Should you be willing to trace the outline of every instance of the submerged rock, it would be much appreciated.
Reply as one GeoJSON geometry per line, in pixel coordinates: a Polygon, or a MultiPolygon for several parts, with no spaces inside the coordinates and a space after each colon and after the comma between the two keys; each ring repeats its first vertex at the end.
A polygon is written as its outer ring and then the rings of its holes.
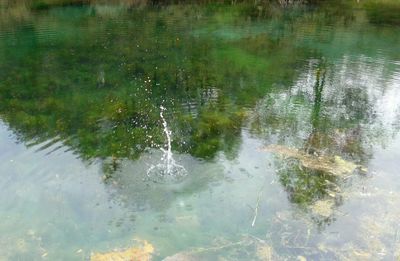
{"type": "Polygon", "coordinates": [[[195,261],[197,260],[195,254],[187,252],[181,252],[165,258],[163,261],[195,261]]]}
{"type": "Polygon", "coordinates": [[[263,261],[282,260],[275,252],[272,246],[269,245],[266,241],[249,235],[248,236],[244,235],[241,241],[235,242],[225,242],[222,244],[213,245],[206,248],[197,248],[177,253],[162,260],[165,261],[200,261],[217,260],[221,261],[230,260],[261,260],[263,261]]]}
{"type": "Polygon", "coordinates": [[[269,245],[264,242],[258,242],[256,245],[256,256],[259,260],[270,261],[274,260],[273,256],[274,257],[275,256],[273,248],[269,245]]]}
{"type": "Polygon", "coordinates": [[[300,150],[280,145],[269,145],[262,150],[266,151],[276,153],[281,155],[285,157],[292,158],[299,160],[300,164],[304,167],[308,169],[319,171],[332,175],[337,176],[344,176],[352,173],[357,169],[361,169],[366,172],[366,169],[361,166],[349,161],[345,160],[339,156],[317,156],[309,154],[300,150]]]}
{"type": "Polygon", "coordinates": [[[90,260],[93,261],[129,261],[133,260],[138,261],[150,261],[152,258],[152,253],[154,252],[154,248],[151,244],[146,241],[141,241],[142,246],[138,247],[134,247],[121,251],[114,251],[106,253],[96,253],[92,254],[90,260]]]}
{"type": "Polygon", "coordinates": [[[311,207],[312,212],[317,215],[324,217],[328,217],[332,215],[333,211],[333,208],[335,204],[333,200],[318,200],[320,201],[316,201],[311,207]]]}

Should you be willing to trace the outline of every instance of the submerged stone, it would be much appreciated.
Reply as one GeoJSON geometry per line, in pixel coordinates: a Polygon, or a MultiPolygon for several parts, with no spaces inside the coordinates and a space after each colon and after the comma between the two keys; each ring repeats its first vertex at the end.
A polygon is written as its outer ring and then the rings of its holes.
{"type": "Polygon", "coordinates": [[[193,253],[181,252],[165,258],[163,261],[193,261],[197,260],[194,254],[193,253]]]}
{"type": "Polygon", "coordinates": [[[348,161],[344,159],[339,156],[318,156],[312,155],[294,148],[290,148],[285,146],[279,145],[269,145],[262,150],[266,151],[276,153],[281,155],[285,157],[292,158],[299,160],[300,164],[304,167],[308,169],[319,171],[332,175],[337,176],[344,176],[353,173],[357,169],[363,169],[363,171],[367,171],[365,168],[352,162],[348,161]]]}
{"type": "Polygon", "coordinates": [[[274,253],[273,248],[269,245],[263,242],[264,243],[260,243],[260,242],[256,244],[256,256],[261,260],[269,261],[270,260],[275,260],[273,259],[274,253]]]}
{"type": "Polygon", "coordinates": [[[194,261],[219,260],[223,261],[228,260],[260,260],[264,261],[281,260],[272,247],[266,241],[249,235],[248,236],[244,235],[241,241],[235,242],[226,242],[208,247],[204,248],[197,248],[177,253],[167,257],[162,261],[194,261]]]}
{"type": "Polygon", "coordinates": [[[152,258],[152,253],[154,252],[154,248],[151,244],[144,240],[145,241],[140,241],[142,246],[138,247],[134,247],[121,251],[114,251],[106,253],[96,253],[92,254],[90,260],[93,261],[128,261],[132,260],[143,261],[150,261],[152,258]]]}
{"type": "Polygon", "coordinates": [[[332,215],[333,212],[334,202],[333,200],[320,200],[318,201],[317,201],[310,207],[313,213],[320,216],[324,217],[328,217],[332,215]]]}

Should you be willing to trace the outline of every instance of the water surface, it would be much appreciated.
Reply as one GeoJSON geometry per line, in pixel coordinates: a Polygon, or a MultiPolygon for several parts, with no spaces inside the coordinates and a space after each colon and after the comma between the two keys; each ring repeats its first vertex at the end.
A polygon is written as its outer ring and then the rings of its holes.
{"type": "Polygon", "coordinates": [[[193,251],[196,260],[262,260],[272,255],[274,260],[304,258],[312,260],[392,260],[399,256],[400,242],[399,210],[400,110],[400,26],[372,24],[364,10],[357,8],[341,13],[331,7],[278,9],[273,15],[256,15],[253,6],[171,6],[152,8],[130,9],[119,6],[94,5],[52,8],[2,20],[0,27],[0,150],[1,189],[0,260],[89,260],[91,253],[124,249],[135,245],[135,239],[146,240],[155,247],[154,260],[160,260],[175,253],[193,251]],[[300,161],[262,149],[272,145],[279,145],[315,156],[336,157],[358,165],[357,169],[340,178],[302,165],[300,161]],[[166,108],[163,116],[171,132],[173,159],[185,168],[187,175],[182,179],[151,179],[147,174],[150,167],[160,163],[167,143],[160,107],[166,108]]]}

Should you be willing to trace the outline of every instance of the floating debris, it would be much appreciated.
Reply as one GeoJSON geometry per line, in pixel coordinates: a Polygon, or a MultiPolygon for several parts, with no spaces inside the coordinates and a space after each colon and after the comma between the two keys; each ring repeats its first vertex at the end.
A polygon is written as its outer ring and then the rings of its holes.
{"type": "Polygon", "coordinates": [[[300,150],[280,145],[269,145],[262,150],[266,151],[276,153],[289,158],[293,158],[299,160],[300,164],[304,167],[308,169],[319,171],[330,174],[336,176],[344,176],[353,173],[357,168],[365,172],[368,170],[362,166],[356,164],[352,162],[345,160],[339,156],[317,156],[309,154],[300,150]]]}
{"type": "Polygon", "coordinates": [[[152,258],[152,253],[154,252],[154,248],[151,244],[144,240],[145,241],[141,241],[141,247],[134,247],[121,251],[114,251],[106,253],[96,253],[92,254],[90,260],[93,261],[129,261],[133,260],[138,261],[150,261],[152,258]]]}

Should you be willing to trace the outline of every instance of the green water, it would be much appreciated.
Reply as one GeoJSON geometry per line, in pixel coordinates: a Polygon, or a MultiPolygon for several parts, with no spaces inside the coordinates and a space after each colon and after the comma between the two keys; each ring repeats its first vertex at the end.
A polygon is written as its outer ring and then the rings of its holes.
{"type": "Polygon", "coordinates": [[[244,5],[230,6],[176,6],[129,8],[122,6],[93,5],[51,8],[47,10],[22,13],[11,12],[0,21],[0,260],[88,260],[92,254],[125,249],[136,245],[135,239],[146,240],[154,246],[153,260],[160,260],[184,251],[189,260],[297,260],[397,260],[400,247],[400,182],[398,178],[400,162],[400,26],[374,23],[362,7],[279,8],[269,14],[257,15],[257,8],[244,5]],[[341,178],[304,166],[299,161],[262,149],[275,144],[297,149],[310,155],[336,156],[360,166],[341,178]],[[173,158],[187,170],[183,179],[157,177],[157,181],[147,175],[148,168],[160,163],[167,141],[160,113],[160,106],[165,107],[164,117],[171,132],[173,158]],[[329,206],[322,211],[317,208],[321,202],[329,206]]]}

